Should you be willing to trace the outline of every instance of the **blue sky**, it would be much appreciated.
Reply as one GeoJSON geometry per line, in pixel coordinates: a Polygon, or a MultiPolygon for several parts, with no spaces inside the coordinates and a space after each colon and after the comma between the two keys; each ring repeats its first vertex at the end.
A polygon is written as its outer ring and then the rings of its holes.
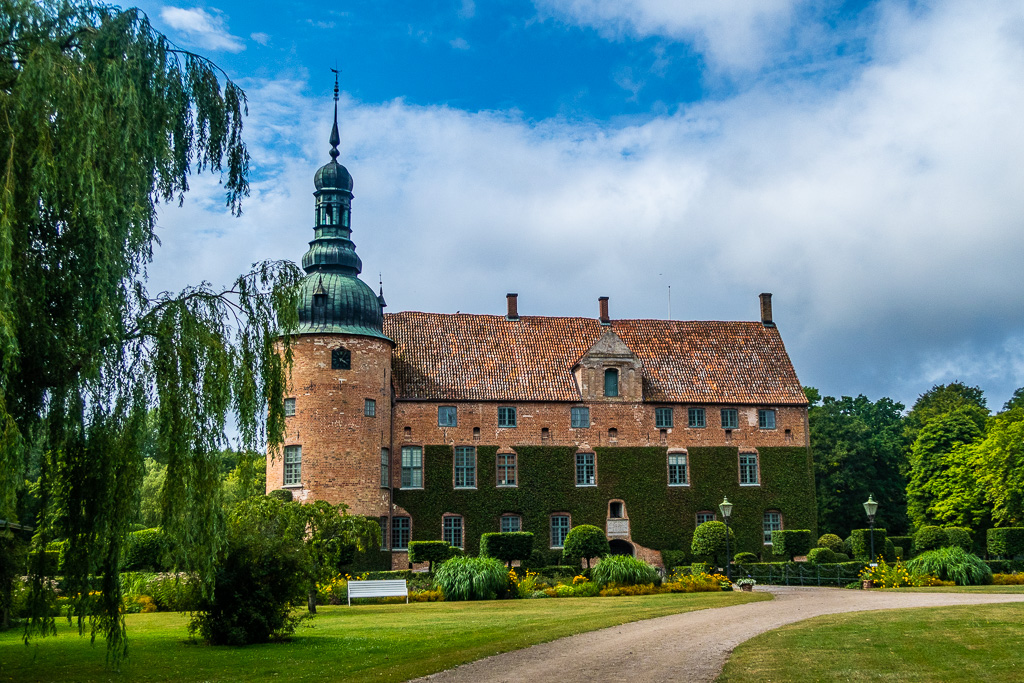
{"type": "Polygon", "coordinates": [[[391,310],[502,313],[505,292],[518,291],[523,315],[597,315],[597,296],[610,295],[612,317],[667,317],[670,285],[673,319],[757,319],[757,294],[773,291],[777,319],[801,380],[833,395],[889,396],[909,404],[932,384],[958,380],[982,386],[997,409],[1024,380],[1024,116],[1024,9],[1019,2],[732,0],[526,0],[407,2],[288,2],[142,2],[154,25],[178,44],[209,56],[247,90],[251,106],[245,134],[253,157],[253,190],[240,219],[227,215],[216,177],[197,179],[184,207],[161,210],[161,247],[150,270],[152,289],[178,289],[194,281],[226,282],[258,259],[299,259],[311,235],[313,171],[327,160],[333,65],[342,68],[342,160],[355,177],[354,234],[368,283],[382,276],[391,310]]]}

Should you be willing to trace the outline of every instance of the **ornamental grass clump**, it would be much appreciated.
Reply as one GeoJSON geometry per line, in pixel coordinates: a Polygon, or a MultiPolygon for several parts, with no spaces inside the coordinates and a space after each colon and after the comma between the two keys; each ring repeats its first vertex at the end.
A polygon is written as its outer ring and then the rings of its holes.
{"type": "Polygon", "coordinates": [[[931,574],[942,580],[952,581],[957,585],[984,585],[992,583],[992,572],[988,565],[977,556],[956,546],[952,546],[924,552],[907,563],[907,567],[913,572],[931,574]]]}
{"type": "Polygon", "coordinates": [[[493,599],[503,596],[509,591],[510,585],[509,575],[503,563],[495,558],[469,557],[452,557],[439,566],[434,576],[434,585],[443,592],[445,600],[450,601],[493,599]]]}
{"type": "Polygon", "coordinates": [[[660,584],[660,576],[654,567],[643,561],[628,555],[616,555],[604,558],[592,571],[591,580],[598,585],[603,586],[612,583],[623,586],[627,585],[660,584]]]}

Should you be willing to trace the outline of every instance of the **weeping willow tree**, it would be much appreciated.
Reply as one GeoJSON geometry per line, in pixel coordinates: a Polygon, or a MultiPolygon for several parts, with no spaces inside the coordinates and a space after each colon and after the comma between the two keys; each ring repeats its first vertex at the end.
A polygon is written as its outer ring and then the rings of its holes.
{"type": "Polygon", "coordinates": [[[42,551],[50,538],[68,538],[63,591],[73,598],[69,614],[81,631],[107,638],[108,657],[115,663],[127,653],[118,572],[142,477],[147,411],[156,414],[159,450],[168,467],[162,498],[162,526],[174,541],[179,568],[210,578],[222,534],[218,452],[226,446],[225,425],[234,415],[243,452],[278,444],[283,430],[282,397],[288,352],[275,353],[277,339],[296,324],[294,289],[299,271],[288,263],[261,263],[222,291],[203,284],[175,295],[146,293],[146,270],[153,254],[157,205],[183,201],[191,172],[220,173],[229,210],[236,215],[247,192],[248,154],[241,138],[245,94],[206,59],[177,48],[152,27],[143,13],[84,2],[0,0],[0,441],[0,519],[15,519],[16,493],[30,466],[39,470],[39,518],[19,521],[36,527],[30,564],[32,611],[26,634],[54,632],[42,551]],[[100,588],[99,608],[76,597],[100,588]]]}

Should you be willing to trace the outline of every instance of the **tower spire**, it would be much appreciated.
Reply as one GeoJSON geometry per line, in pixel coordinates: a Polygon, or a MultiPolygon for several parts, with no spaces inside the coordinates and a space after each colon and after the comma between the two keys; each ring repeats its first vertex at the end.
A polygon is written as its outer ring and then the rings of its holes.
{"type": "Polygon", "coordinates": [[[334,97],[334,119],[333,126],[329,142],[333,146],[329,154],[334,161],[340,154],[337,148],[340,143],[340,138],[337,119],[337,114],[339,94],[339,86],[338,82],[340,70],[331,68],[331,71],[335,74],[334,97]]]}

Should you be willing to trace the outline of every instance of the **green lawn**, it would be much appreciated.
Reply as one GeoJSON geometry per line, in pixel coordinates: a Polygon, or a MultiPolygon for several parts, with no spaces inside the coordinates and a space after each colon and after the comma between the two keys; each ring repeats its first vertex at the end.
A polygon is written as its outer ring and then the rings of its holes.
{"type": "Polygon", "coordinates": [[[1024,604],[999,604],[892,610],[823,616],[787,626],[758,636],[736,647],[718,683],[842,681],[946,682],[953,681],[1019,682],[1024,664],[1024,604]]]}
{"type": "Polygon", "coordinates": [[[988,585],[986,586],[955,586],[941,587],[919,588],[910,588],[896,589],[902,591],[923,592],[964,593],[1024,593],[1024,585],[988,585]]]}
{"type": "Polygon", "coordinates": [[[59,637],[34,640],[28,648],[23,645],[17,632],[0,633],[0,681],[265,681],[278,676],[289,681],[402,681],[480,658],[569,635],[643,619],[713,607],[721,607],[770,598],[767,594],[727,592],[582,599],[539,599],[529,600],[323,607],[316,618],[299,627],[290,642],[236,648],[214,647],[188,642],[185,615],[166,613],[129,615],[130,659],[116,675],[104,669],[105,644],[100,640],[93,648],[62,620],[59,637]]]}

